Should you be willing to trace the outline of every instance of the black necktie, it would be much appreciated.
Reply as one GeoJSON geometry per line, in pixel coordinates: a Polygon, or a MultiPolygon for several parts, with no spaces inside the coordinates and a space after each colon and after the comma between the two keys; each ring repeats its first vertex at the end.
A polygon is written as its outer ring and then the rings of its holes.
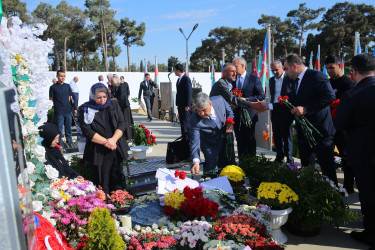
{"type": "Polygon", "coordinates": [[[299,78],[297,78],[294,80],[293,87],[294,92],[297,96],[298,85],[299,81],[299,78]]]}

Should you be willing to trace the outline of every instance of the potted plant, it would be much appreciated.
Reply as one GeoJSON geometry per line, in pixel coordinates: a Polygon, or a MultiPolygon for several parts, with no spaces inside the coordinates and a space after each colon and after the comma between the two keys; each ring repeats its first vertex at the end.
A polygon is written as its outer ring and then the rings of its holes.
{"type": "Polygon", "coordinates": [[[127,213],[129,209],[134,203],[134,197],[127,192],[127,191],[122,190],[118,190],[116,191],[112,191],[110,196],[107,194],[108,199],[108,203],[111,203],[115,208],[115,209],[111,211],[115,212],[120,212],[117,214],[127,213]]]}
{"type": "Polygon", "coordinates": [[[262,182],[258,189],[258,199],[260,204],[264,204],[271,207],[271,225],[272,229],[269,233],[277,244],[284,244],[287,240],[287,236],[281,231],[280,227],[286,223],[288,219],[288,215],[293,211],[292,207],[298,202],[298,196],[288,185],[275,182],[262,182]]]}
{"type": "Polygon", "coordinates": [[[149,154],[152,150],[152,146],[157,144],[156,141],[156,137],[152,135],[152,133],[143,125],[134,124],[132,127],[133,127],[133,144],[137,146],[135,146],[130,148],[132,151],[133,156],[137,158],[138,159],[145,159],[146,157],[146,149],[149,154]]]}

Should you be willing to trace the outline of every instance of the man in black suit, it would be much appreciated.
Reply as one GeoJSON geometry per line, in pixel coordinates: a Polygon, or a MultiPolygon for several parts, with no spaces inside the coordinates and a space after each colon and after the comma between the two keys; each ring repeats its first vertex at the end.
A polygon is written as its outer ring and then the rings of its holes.
{"type": "Polygon", "coordinates": [[[152,120],[152,109],[155,95],[153,91],[154,86],[156,88],[158,87],[150,77],[149,73],[146,73],[145,76],[145,80],[140,83],[140,85],[138,97],[138,102],[142,101],[141,100],[142,90],[143,92],[143,96],[147,110],[148,120],[150,123],[152,120]]]}
{"type": "Polygon", "coordinates": [[[176,85],[176,104],[178,111],[181,129],[181,133],[183,140],[189,141],[189,123],[191,112],[192,87],[191,81],[189,77],[185,74],[184,69],[182,64],[176,64],[174,67],[174,72],[178,79],[176,85]]]}
{"type": "MultiPolygon", "coordinates": [[[[313,131],[313,136],[317,144],[311,148],[298,122],[296,127],[298,140],[298,147],[302,166],[314,165],[312,154],[316,153],[317,159],[323,173],[337,185],[337,178],[335,169],[333,136],[335,131],[330,111],[330,103],[335,100],[335,96],[326,74],[319,71],[308,69],[303,63],[303,59],[297,55],[289,55],[286,59],[284,65],[285,72],[290,79],[294,80],[293,85],[293,90],[288,94],[290,102],[295,106],[290,112],[298,116],[304,115],[311,124],[320,132],[322,137],[313,131]]],[[[258,101],[254,107],[259,112],[270,109],[270,105],[258,101]]]]}
{"type": "Polygon", "coordinates": [[[364,224],[364,231],[360,232],[352,232],[350,235],[357,240],[372,246],[375,250],[375,198],[374,200],[375,188],[374,180],[375,174],[375,115],[374,117],[375,104],[374,100],[375,94],[375,59],[373,55],[367,54],[359,54],[351,59],[353,80],[357,84],[354,88],[344,93],[341,97],[337,115],[334,121],[337,131],[347,131],[346,152],[348,162],[353,171],[359,192],[359,197],[361,204],[361,209],[364,216],[363,220],[364,224]]]}
{"type": "Polygon", "coordinates": [[[270,78],[269,82],[270,86],[270,100],[271,116],[272,128],[276,153],[276,162],[283,162],[285,157],[289,163],[293,163],[293,152],[292,129],[293,117],[289,110],[286,106],[280,105],[278,99],[279,96],[284,96],[291,92],[292,88],[292,82],[289,77],[285,74],[284,69],[282,62],[277,60],[271,63],[271,70],[275,76],[270,78]]]}
{"type": "MultiPolygon", "coordinates": [[[[339,57],[332,55],[328,55],[324,62],[328,73],[330,77],[330,81],[332,88],[335,93],[336,99],[341,99],[342,94],[351,89],[354,88],[355,84],[351,79],[342,72],[340,65],[341,61],[339,57]]],[[[345,149],[345,136],[344,132],[335,131],[334,139],[334,143],[339,151],[339,155],[341,158],[341,165],[343,169],[344,173],[344,181],[343,185],[346,190],[349,194],[354,192],[353,184],[354,186],[354,176],[351,169],[348,165],[346,158],[345,149]]]]}
{"type": "MultiPolygon", "coordinates": [[[[243,95],[241,96],[247,101],[252,102],[261,101],[265,99],[265,95],[259,77],[256,76],[250,73],[246,72],[246,60],[242,57],[238,57],[233,60],[233,64],[236,68],[236,72],[235,87],[242,91],[243,95]]],[[[255,156],[256,152],[255,127],[258,117],[253,111],[252,113],[253,108],[248,106],[248,111],[251,118],[252,123],[250,127],[247,127],[244,119],[240,115],[239,110],[235,110],[235,122],[234,129],[236,137],[238,150],[238,155],[240,159],[247,155],[255,156]]]]}

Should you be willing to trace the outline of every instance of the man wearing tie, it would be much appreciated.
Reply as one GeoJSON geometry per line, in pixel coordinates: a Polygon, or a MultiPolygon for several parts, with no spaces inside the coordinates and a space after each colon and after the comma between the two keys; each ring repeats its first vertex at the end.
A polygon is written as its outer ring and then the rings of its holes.
{"type": "Polygon", "coordinates": [[[182,64],[178,64],[174,66],[174,72],[178,79],[176,85],[176,104],[178,111],[181,129],[181,133],[183,140],[189,141],[189,122],[191,111],[192,86],[190,78],[185,74],[184,69],[182,64]]]}
{"type": "Polygon", "coordinates": [[[277,60],[271,63],[271,70],[275,76],[270,78],[269,85],[270,83],[270,107],[272,104],[271,113],[272,130],[273,134],[276,153],[276,162],[283,162],[285,156],[288,163],[293,163],[293,152],[292,129],[293,117],[288,108],[279,104],[278,97],[280,96],[284,96],[291,92],[292,88],[292,82],[289,77],[285,74],[284,69],[282,62],[277,60]]]}
{"type": "MultiPolygon", "coordinates": [[[[242,57],[238,57],[233,60],[233,63],[236,68],[237,77],[236,78],[236,88],[242,90],[243,95],[242,97],[247,101],[252,102],[261,101],[265,99],[265,95],[259,77],[252,74],[246,72],[246,60],[242,57]]],[[[240,159],[247,155],[255,156],[256,152],[255,125],[258,120],[258,116],[253,112],[252,113],[253,108],[248,106],[248,111],[252,121],[251,127],[247,127],[245,121],[243,120],[240,122],[241,117],[238,110],[235,110],[235,122],[234,129],[237,141],[238,153],[240,159]]]]}
{"type": "Polygon", "coordinates": [[[155,95],[153,91],[154,86],[156,89],[157,87],[157,86],[152,80],[150,77],[149,73],[146,73],[145,76],[145,80],[140,83],[140,85],[138,97],[138,102],[142,101],[141,100],[142,90],[143,92],[143,96],[147,110],[148,120],[150,123],[152,120],[152,109],[155,95]]]}
{"type": "Polygon", "coordinates": [[[226,127],[225,122],[227,118],[233,118],[233,113],[228,103],[220,96],[211,97],[209,98],[207,94],[200,92],[193,99],[195,110],[190,118],[190,150],[193,161],[192,173],[198,174],[200,170],[199,162],[200,163],[199,149],[201,149],[204,155],[206,164],[204,170],[204,174],[207,175],[209,171],[215,170],[215,168],[225,155],[225,145],[222,140],[226,133],[232,133],[233,129],[232,126],[228,128],[226,127]]]}

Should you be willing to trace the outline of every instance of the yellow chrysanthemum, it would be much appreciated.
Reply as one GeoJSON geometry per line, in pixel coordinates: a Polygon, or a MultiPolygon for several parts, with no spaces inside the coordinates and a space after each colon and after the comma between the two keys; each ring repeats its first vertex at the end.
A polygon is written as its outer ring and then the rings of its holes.
{"type": "Polygon", "coordinates": [[[236,182],[242,181],[245,175],[244,171],[239,167],[234,165],[228,165],[221,171],[220,176],[227,176],[229,180],[236,182]]]}
{"type": "Polygon", "coordinates": [[[184,194],[178,190],[174,192],[166,193],[166,194],[164,198],[164,201],[166,205],[178,210],[180,207],[182,202],[184,202],[185,198],[184,194]]]}
{"type": "MultiPolygon", "coordinates": [[[[258,190],[258,199],[263,201],[269,199],[273,200],[279,204],[289,204],[293,202],[297,202],[298,200],[298,195],[291,189],[287,185],[275,182],[275,183],[262,182],[259,187],[258,190]]],[[[271,203],[273,203],[272,200],[271,203]]]]}

